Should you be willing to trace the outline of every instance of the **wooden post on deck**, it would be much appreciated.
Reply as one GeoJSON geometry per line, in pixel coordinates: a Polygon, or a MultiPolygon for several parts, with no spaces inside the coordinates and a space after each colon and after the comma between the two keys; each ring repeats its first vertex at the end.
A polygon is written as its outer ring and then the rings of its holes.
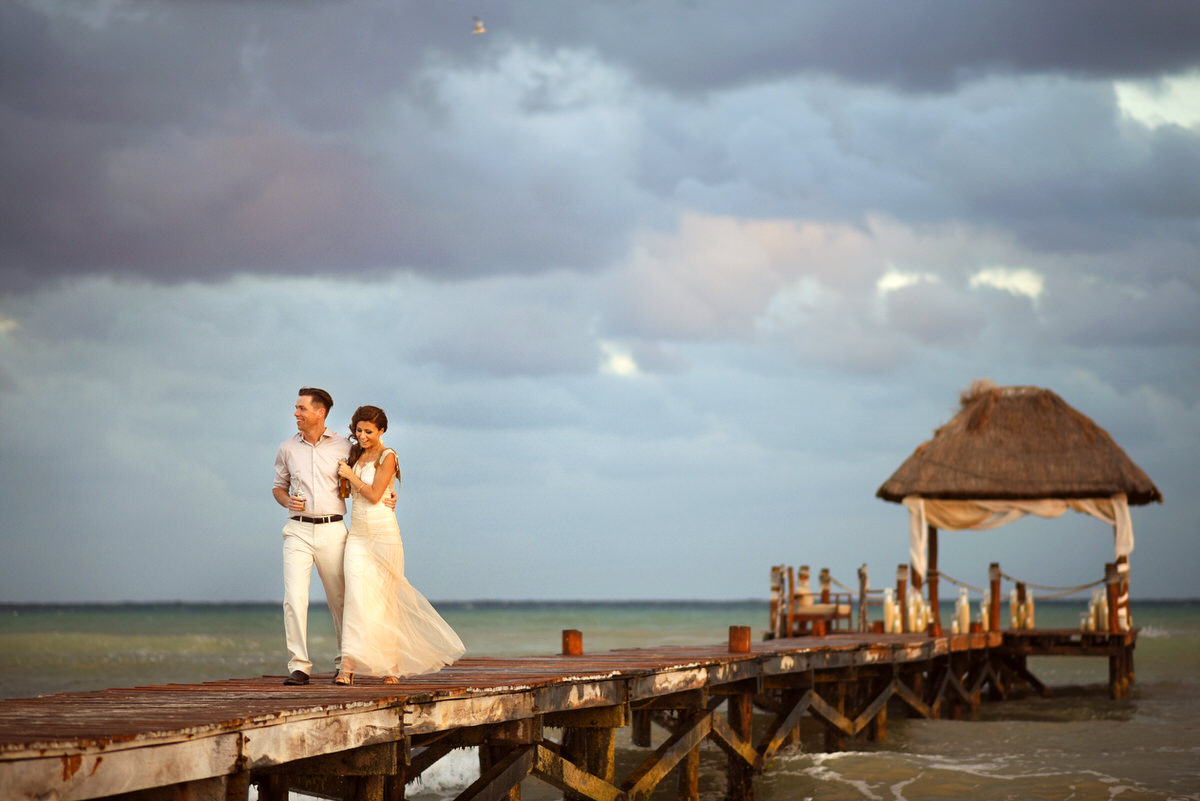
{"type": "Polygon", "coordinates": [[[786,620],[786,603],[785,566],[778,565],[771,568],[770,577],[770,627],[769,634],[770,638],[781,638],[789,635],[785,632],[786,620]]]}
{"type": "Polygon", "coordinates": [[[932,619],[929,633],[935,637],[941,637],[943,633],[940,618],[938,591],[938,529],[930,524],[928,530],[928,593],[932,619]]]}
{"type": "Polygon", "coordinates": [[[1120,575],[1116,563],[1105,563],[1105,576],[1108,611],[1108,631],[1114,633],[1121,631],[1120,618],[1120,575]]]}
{"type": "Polygon", "coordinates": [[[1126,612],[1122,621],[1124,630],[1131,630],[1133,626],[1130,591],[1130,567],[1128,556],[1122,555],[1115,562],[1118,575],[1119,596],[1118,601],[1118,606],[1126,612]]]}
{"type": "Polygon", "coordinates": [[[562,631],[562,655],[567,656],[583,656],[582,633],[580,630],[568,629],[562,631]]]}
{"type": "Polygon", "coordinates": [[[1000,629],[1000,591],[1002,574],[999,563],[994,562],[989,565],[990,596],[988,613],[989,621],[989,630],[997,633],[1000,629]]]}
{"type": "Polygon", "coordinates": [[[752,645],[751,628],[747,626],[730,625],[728,635],[728,645],[730,653],[750,653],[752,649],[752,645]]]}
{"type": "Polygon", "coordinates": [[[896,575],[896,602],[901,621],[901,630],[905,632],[909,631],[909,624],[906,599],[907,586],[908,566],[904,564],[900,564],[897,568],[896,575]]]}
{"type": "MultiPolygon", "coordinates": [[[[829,604],[831,597],[831,576],[828,568],[822,568],[819,574],[820,600],[820,604],[829,604]]],[[[829,621],[822,619],[811,622],[813,636],[825,636],[828,632],[829,621]]]]}
{"type": "Polygon", "coordinates": [[[795,636],[795,622],[794,618],[795,610],[795,576],[793,566],[787,567],[787,597],[786,601],[787,605],[786,620],[787,632],[785,636],[789,638],[795,636]]]}
{"type": "Polygon", "coordinates": [[[864,633],[868,631],[869,625],[869,601],[868,597],[869,589],[869,579],[867,566],[865,562],[858,570],[859,588],[858,617],[858,631],[864,633]]]}

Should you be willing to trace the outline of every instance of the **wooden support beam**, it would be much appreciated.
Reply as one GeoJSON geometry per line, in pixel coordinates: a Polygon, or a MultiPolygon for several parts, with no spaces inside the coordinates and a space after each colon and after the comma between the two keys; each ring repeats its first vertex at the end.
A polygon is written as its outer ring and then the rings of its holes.
{"type": "Polygon", "coordinates": [[[332,753],[259,769],[255,771],[256,775],[284,774],[290,776],[304,775],[317,776],[358,776],[396,774],[398,766],[398,742],[390,742],[332,753]]]}
{"type": "Polygon", "coordinates": [[[665,695],[661,695],[631,703],[631,707],[634,712],[644,710],[667,709],[684,709],[693,710],[705,707],[710,702],[707,688],[696,689],[665,695]]]}
{"type": "Polygon", "coordinates": [[[946,693],[950,678],[950,672],[948,668],[942,668],[939,672],[936,677],[931,677],[930,688],[931,692],[931,696],[928,700],[933,718],[937,719],[941,717],[941,709],[946,693]]]}
{"type": "Polygon", "coordinates": [[[897,677],[893,682],[893,687],[895,695],[899,696],[906,704],[919,714],[926,718],[934,718],[933,711],[927,703],[916,693],[897,677]]]}
{"type": "Polygon", "coordinates": [[[1052,693],[1041,681],[1028,670],[1023,657],[1019,658],[1013,655],[999,653],[996,657],[1003,670],[1021,682],[1026,684],[1030,689],[1043,697],[1049,697],[1052,693]]]}
{"type": "Polygon", "coordinates": [[[621,789],[626,792],[631,799],[647,799],[661,780],[682,760],[708,736],[712,729],[712,722],[715,712],[703,711],[695,714],[631,773],[621,785],[621,789]]]}
{"type": "Polygon", "coordinates": [[[486,747],[480,749],[481,762],[488,762],[486,769],[482,771],[481,776],[460,794],[455,801],[519,801],[520,795],[519,787],[522,780],[529,775],[533,767],[538,746],[534,745],[524,745],[513,749],[505,755],[499,758],[489,755],[485,756],[486,747]]]}
{"type": "Polygon", "coordinates": [[[946,675],[947,690],[952,690],[965,705],[972,706],[972,696],[958,676],[956,670],[950,669],[946,675]]]}
{"type": "Polygon", "coordinates": [[[434,743],[417,752],[411,757],[410,762],[405,771],[406,778],[410,781],[417,778],[426,770],[449,753],[459,747],[454,738],[434,743]]]}
{"type": "Polygon", "coordinates": [[[806,692],[783,714],[777,715],[764,734],[763,741],[759,748],[760,764],[766,764],[786,741],[791,733],[795,730],[803,716],[808,710],[814,692],[810,689],[806,692]]]}
{"type": "Polygon", "coordinates": [[[714,716],[712,720],[712,731],[709,738],[729,755],[732,762],[740,766],[757,772],[761,770],[762,760],[758,752],[754,747],[750,739],[737,732],[729,722],[719,716],[714,716]]]}
{"type": "MultiPolygon", "coordinates": [[[[480,801],[520,801],[521,795],[520,782],[532,768],[534,756],[531,749],[543,740],[543,729],[541,716],[486,727],[489,739],[478,749],[481,772],[480,781],[475,783],[480,801]],[[485,777],[491,777],[489,782],[480,784],[485,777]]],[[[464,801],[477,796],[459,797],[464,801]]]]}
{"type": "Polygon", "coordinates": [[[983,658],[975,658],[963,681],[964,686],[970,698],[970,706],[972,710],[978,709],[981,703],[981,692],[983,684],[993,672],[988,657],[984,656],[983,658]]]}
{"type": "MultiPolygon", "coordinates": [[[[563,759],[574,765],[586,765],[586,754],[587,750],[586,739],[586,729],[573,727],[568,727],[563,730],[561,746],[558,750],[563,759]]],[[[579,801],[580,797],[573,794],[569,791],[565,791],[564,798],[568,801],[579,801]]]]}
{"type": "Polygon", "coordinates": [[[844,734],[854,735],[854,723],[850,720],[835,707],[823,699],[820,695],[813,693],[810,702],[810,709],[828,724],[844,734]]]}
{"type": "Polygon", "coordinates": [[[877,716],[886,709],[886,704],[895,691],[894,682],[888,682],[883,689],[871,703],[857,715],[854,721],[851,734],[857,735],[875,720],[877,716]]]}
{"type": "Polygon", "coordinates": [[[623,790],[602,777],[597,776],[542,745],[535,747],[535,757],[531,767],[532,775],[562,791],[565,797],[581,798],[593,801],[623,801],[628,797],[623,790]]]}
{"type": "Polygon", "coordinates": [[[227,777],[214,777],[180,784],[140,790],[115,796],[110,796],[104,801],[234,801],[246,801],[248,785],[235,784],[231,787],[227,781],[227,777]],[[229,794],[232,788],[233,796],[229,794]]]}

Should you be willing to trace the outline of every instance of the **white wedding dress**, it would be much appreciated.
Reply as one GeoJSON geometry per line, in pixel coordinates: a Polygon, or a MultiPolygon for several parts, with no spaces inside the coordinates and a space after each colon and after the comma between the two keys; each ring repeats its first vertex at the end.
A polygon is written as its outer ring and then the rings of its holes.
{"type": "MultiPolygon", "coordinates": [[[[352,492],[351,522],[344,555],[345,595],[342,629],[342,671],[371,676],[398,677],[433,672],[457,660],[466,652],[462,641],[431,605],[405,578],[403,548],[395,512],[382,503],[371,503],[356,490],[352,492]]],[[[354,466],[355,473],[367,484],[373,483],[378,462],[354,466]]]]}

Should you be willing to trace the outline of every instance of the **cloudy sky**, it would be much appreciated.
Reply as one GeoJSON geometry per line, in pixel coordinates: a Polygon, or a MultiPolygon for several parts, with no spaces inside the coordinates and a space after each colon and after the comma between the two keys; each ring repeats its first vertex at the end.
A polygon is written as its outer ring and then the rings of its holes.
{"type": "MultiPolygon", "coordinates": [[[[974,379],[1049,387],[1109,431],[1164,492],[1165,505],[1135,509],[1134,595],[1196,598],[1200,544],[1200,6],[1192,2],[787,2],[486,0],[140,1],[10,0],[0,10],[0,602],[280,599],[282,510],[271,500],[272,462],[301,385],[325,386],[336,398],[330,424],[343,431],[356,404],[384,406],[405,479],[399,511],[412,582],[432,598],[765,598],[772,563],[826,565],[847,585],[864,561],[880,586],[907,557],[906,511],[873,497],[878,485],[956,409],[958,393],[974,379]]],[[[1098,579],[1111,555],[1111,529],[1071,513],[994,532],[944,534],[941,565],[950,576],[982,584],[989,560],[1033,582],[1064,586],[1098,579]]]]}

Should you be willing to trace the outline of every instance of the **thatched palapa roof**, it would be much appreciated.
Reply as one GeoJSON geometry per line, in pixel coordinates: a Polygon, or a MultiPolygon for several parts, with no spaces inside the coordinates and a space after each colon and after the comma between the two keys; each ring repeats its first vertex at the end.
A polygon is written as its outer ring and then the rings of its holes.
{"type": "Polygon", "coordinates": [[[1159,489],[1100,426],[1049,390],[1030,386],[997,387],[989,382],[975,382],[961,397],[961,410],[915,451],[876,492],[878,498],[899,503],[908,495],[951,500],[1013,500],[1093,498],[1125,493],[1131,506],[1163,501],[1159,489]]]}

